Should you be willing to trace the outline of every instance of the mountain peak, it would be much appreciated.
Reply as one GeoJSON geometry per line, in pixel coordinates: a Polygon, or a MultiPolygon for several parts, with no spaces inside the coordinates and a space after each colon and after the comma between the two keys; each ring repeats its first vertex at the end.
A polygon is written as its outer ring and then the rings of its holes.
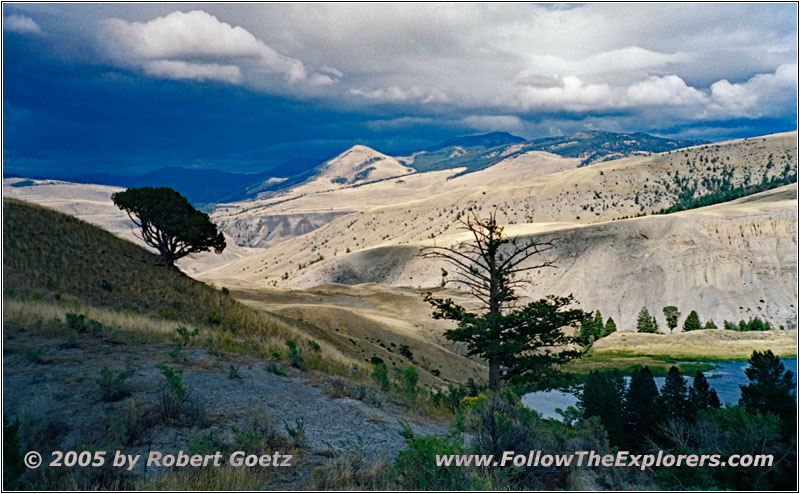
{"type": "Polygon", "coordinates": [[[445,148],[457,146],[464,147],[470,147],[481,146],[487,148],[516,143],[525,142],[524,138],[513,135],[507,132],[493,132],[485,134],[464,136],[449,139],[441,143],[428,148],[427,151],[434,151],[445,148]]]}

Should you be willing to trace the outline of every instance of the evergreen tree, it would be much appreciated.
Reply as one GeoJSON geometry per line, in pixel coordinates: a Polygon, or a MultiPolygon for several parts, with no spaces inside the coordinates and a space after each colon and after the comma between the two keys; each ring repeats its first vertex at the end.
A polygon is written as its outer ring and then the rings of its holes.
{"type": "Polygon", "coordinates": [[[630,384],[625,396],[624,409],[624,416],[627,427],[626,434],[629,444],[635,449],[640,448],[644,443],[645,438],[653,433],[656,426],[661,420],[663,416],[663,411],[658,392],[653,376],[649,368],[645,366],[637,370],[632,374],[630,384]]]}
{"type": "Polygon", "coordinates": [[[611,444],[622,447],[624,439],[624,428],[622,402],[623,395],[621,394],[616,381],[607,375],[601,374],[597,371],[593,371],[588,376],[580,395],[578,404],[583,410],[583,418],[598,417],[608,434],[611,444]]]}
{"type": "Polygon", "coordinates": [[[701,371],[697,371],[692,385],[689,389],[688,394],[691,409],[693,413],[702,410],[709,408],[720,408],[721,404],[715,390],[711,388],[705,376],[701,371]]]}
{"type": "Polygon", "coordinates": [[[684,322],[683,329],[685,331],[689,331],[698,330],[702,328],[701,322],[698,315],[696,311],[692,310],[689,314],[684,322]]]}
{"type": "Polygon", "coordinates": [[[577,339],[579,342],[585,346],[590,346],[595,341],[605,336],[602,317],[600,311],[596,311],[593,316],[590,314],[581,321],[579,335],[577,339]]]}
{"type": "Polygon", "coordinates": [[[156,188],[148,187],[141,187],[113,193],[111,197],[116,206],[127,213],[130,219],[141,231],[139,238],[158,251],[163,263],[170,268],[175,268],[175,262],[188,255],[212,250],[219,255],[225,248],[226,243],[223,233],[219,232],[207,214],[197,210],[178,191],[165,187],[156,188]]]}
{"type": "Polygon", "coordinates": [[[708,320],[705,324],[703,328],[706,329],[718,329],[717,325],[715,324],[713,320],[708,320]]]}
{"type": "Polygon", "coordinates": [[[520,307],[515,289],[531,281],[522,277],[530,271],[554,266],[552,261],[543,261],[537,264],[529,262],[553,247],[552,241],[524,240],[507,236],[498,221],[496,212],[482,219],[472,210],[461,222],[463,228],[471,234],[473,241],[452,246],[435,246],[423,248],[420,255],[424,258],[444,260],[454,267],[455,273],[449,281],[465,287],[480,304],[474,313],[448,299],[435,298],[429,291],[424,298],[433,306],[433,318],[452,320],[458,324],[455,328],[445,331],[444,336],[451,341],[466,343],[467,353],[484,359],[488,365],[488,383],[491,391],[498,392],[504,384],[540,385],[553,383],[561,377],[560,368],[567,362],[580,356],[580,350],[575,348],[576,339],[565,328],[575,328],[588,314],[574,307],[576,301],[571,297],[549,296],[520,307]]]}
{"type": "Polygon", "coordinates": [[[607,336],[615,332],[617,329],[615,322],[610,316],[606,322],[604,330],[604,336],[607,336]]]}
{"type": "Polygon", "coordinates": [[[663,309],[664,316],[665,314],[666,323],[671,333],[678,324],[678,321],[681,314],[676,306],[665,306],[663,309]]]}
{"type": "Polygon", "coordinates": [[[773,354],[771,350],[763,352],[754,351],[744,372],[750,381],[748,385],[740,385],[741,393],[739,404],[743,406],[751,413],[759,412],[765,415],[771,413],[778,416],[782,420],[785,431],[793,431],[795,426],[796,410],[794,391],[793,373],[785,369],[779,358],[773,354]]]}
{"type": "Polygon", "coordinates": [[[669,370],[664,384],[661,389],[661,401],[663,405],[666,418],[686,420],[690,418],[690,407],[687,394],[687,384],[685,379],[680,373],[676,366],[672,366],[669,370]]]}
{"type": "Polygon", "coordinates": [[[604,330],[603,318],[600,311],[598,309],[594,314],[594,328],[596,335],[596,339],[602,338],[604,330]]]}
{"type": "Polygon", "coordinates": [[[642,307],[637,317],[637,332],[644,333],[658,333],[658,326],[655,317],[651,316],[646,307],[642,307]]]}

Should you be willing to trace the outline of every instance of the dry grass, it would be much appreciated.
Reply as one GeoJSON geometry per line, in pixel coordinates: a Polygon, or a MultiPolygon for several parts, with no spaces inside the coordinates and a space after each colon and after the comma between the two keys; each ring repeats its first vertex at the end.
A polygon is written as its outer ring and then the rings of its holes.
{"type": "Polygon", "coordinates": [[[596,342],[593,347],[590,356],[598,358],[652,357],[682,360],[703,361],[747,360],[754,350],[771,350],[777,355],[783,357],[792,357],[797,355],[797,330],[779,330],[742,332],[716,329],[670,334],[648,334],[628,332],[617,332],[596,342]]]}
{"type": "MultiPolygon", "coordinates": [[[[143,344],[168,341],[181,342],[176,329],[182,325],[182,321],[168,320],[145,316],[130,312],[121,312],[110,309],[71,303],[61,303],[23,298],[12,298],[5,296],[4,300],[3,323],[17,326],[47,334],[66,334],[66,313],[85,314],[87,319],[93,319],[101,323],[104,329],[104,336],[143,344]]],[[[277,334],[265,330],[259,333],[233,333],[206,325],[197,325],[198,335],[192,338],[190,344],[205,347],[210,350],[252,355],[271,359],[287,357],[286,338],[294,338],[298,342],[306,364],[310,368],[334,374],[351,375],[354,368],[364,371],[364,366],[325,342],[315,342],[301,335],[298,330],[287,325],[288,330],[277,334]],[[314,343],[319,344],[319,352],[313,348],[314,343]]]]}
{"type": "Polygon", "coordinates": [[[147,342],[177,337],[176,328],[180,326],[199,330],[198,343],[212,341],[209,346],[219,350],[282,358],[287,354],[286,340],[294,340],[303,353],[307,367],[337,374],[350,374],[354,368],[363,370],[363,364],[347,356],[328,342],[311,340],[307,333],[287,320],[247,306],[237,301],[227,292],[194,280],[176,271],[157,265],[157,257],[136,245],[71,216],[20,201],[5,199],[3,203],[4,220],[3,255],[5,301],[4,322],[32,328],[50,325],[55,321],[64,322],[66,312],[82,313],[111,329],[124,332],[135,341],[147,342]]]}

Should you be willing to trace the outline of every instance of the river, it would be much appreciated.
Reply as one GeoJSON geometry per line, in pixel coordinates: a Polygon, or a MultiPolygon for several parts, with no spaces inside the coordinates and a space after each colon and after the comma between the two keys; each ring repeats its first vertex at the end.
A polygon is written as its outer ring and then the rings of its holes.
{"type": "MultiPolygon", "coordinates": [[[[747,366],[747,361],[734,361],[732,362],[717,362],[709,363],[716,367],[704,373],[710,384],[717,393],[720,400],[724,403],[736,404],[740,397],[740,385],[747,384],[748,380],[744,371],[747,366]]],[[[528,393],[522,397],[523,404],[537,411],[545,418],[561,418],[556,412],[556,408],[565,409],[569,406],[576,406],[578,399],[574,394],[556,390],[528,393]]],[[[796,380],[797,372],[797,359],[780,359],[785,368],[793,373],[796,380]]],[[[665,381],[665,377],[655,377],[655,381],[660,390],[665,381]]],[[[694,378],[686,376],[689,387],[692,383],[694,378]]]]}

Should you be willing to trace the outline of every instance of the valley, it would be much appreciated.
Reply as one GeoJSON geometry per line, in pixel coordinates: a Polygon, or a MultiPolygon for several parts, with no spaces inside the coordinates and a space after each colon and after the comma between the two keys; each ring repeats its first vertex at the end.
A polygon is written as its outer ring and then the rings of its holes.
{"type": "MultiPolygon", "coordinates": [[[[796,330],[797,272],[796,183],[757,193],[760,185],[796,177],[796,132],[704,145],[661,153],[584,163],[586,156],[562,156],[539,150],[526,150],[518,141],[499,145],[493,165],[435,169],[433,154],[451,164],[464,155],[450,157],[465,140],[403,158],[394,158],[359,145],[318,167],[317,175],[261,198],[216,206],[210,215],[226,235],[228,247],[222,255],[206,253],[182,260],[178,265],[189,275],[227,290],[247,305],[301,324],[359,362],[367,363],[376,355],[394,369],[414,363],[429,386],[481,377],[485,364],[465,356],[465,349],[443,337],[449,324],[433,320],[423,296],[427,291],[448,295],[468,307],[473,302],[448,280],[446,263],[419,258],[420,248],[435,245],[454,246],[469,240],[457,223],[469,210],[483,215],[495,210],[508,235],[514,239],[552,241],[555,247],[544,255],[556,268],[531,272],[531,283],[520,288],[524,301],[552,294],[573,294],[583,309],[612,317],[622,332],[635,331],[637,312],[645,306],[664,329],[661,306],[674,305],[722,328],[722,322],[760,318],[778,328],[773,348],[782,355],[791,354],[779,330],[796,330]],[[726,202],[669,214],[653,214],[692,198],[739,190],[747,196],[726,202]],[[429,163],[418,171],[408,166],[417,160],[429,163]],[[403,344],[408,355],[398,353],[403,344]]],[[[3,180],[5,195],[48,206],[98,225],[125,239],[136,241],[130,220],[109,201],[114,187],[51,181],[3,180]]],[[[630,367],[632,359],[648,359],[658,369],[671,357],[667,348],[632,349],[615,337],[598,342],[584,368],[608,365],[630,367]]],[[[722,359],[747,357],[724,338],[708,336],[714,344],[688,334],[697,352],[681,352],[682,358],[696,360],[709,355],[704,349],[714,346],[722,359]]],[[[513,138],[493,135],[482,139],[490,146],[513,138]]]]}

